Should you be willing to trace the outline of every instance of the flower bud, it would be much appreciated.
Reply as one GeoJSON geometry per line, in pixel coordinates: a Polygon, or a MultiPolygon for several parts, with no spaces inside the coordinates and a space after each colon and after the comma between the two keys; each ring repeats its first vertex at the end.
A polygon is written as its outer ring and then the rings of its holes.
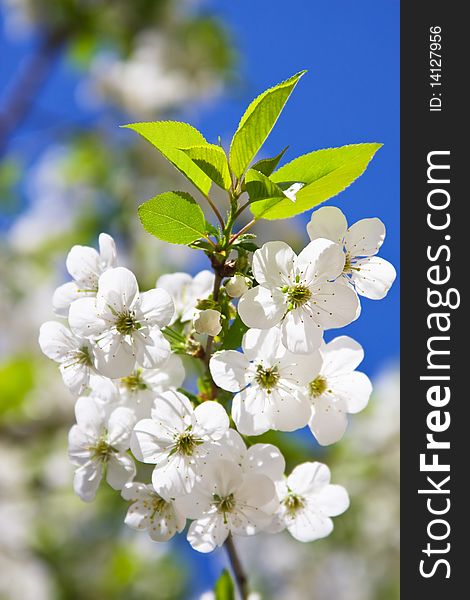
{"type": "Polygon", "coordinates": [[[222,326],[220,322],[221,314],[220,312],[214,309],[207,309],[205,310],[201,310],[196,316],[194,320],[194,327],[196,331],[201,334],[206,334],[210,336],[215,336],[219,334],[222,328],[222,326]]]}
{"type": "Polygon", "coordinates": [[[228,295],[233,298],[237,298],[243,295],[249,288],[246,279],[242,274],[236,274],[228,280],[225,284],[225,289],[228,295]]]}

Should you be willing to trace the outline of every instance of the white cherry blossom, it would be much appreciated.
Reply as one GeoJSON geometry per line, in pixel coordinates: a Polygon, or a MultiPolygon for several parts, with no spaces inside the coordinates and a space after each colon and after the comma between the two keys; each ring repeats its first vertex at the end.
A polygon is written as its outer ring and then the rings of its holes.
{"type": "Polygon", "coordinates": [[[355,370],[365,357],[362,347],[352,338],[345,336],[339,336],[320,348],[322,359],[322,366],[319,374],[309,382],[308,389],[313,407],[309,427],[319,443],[323,445],[331,444],[341,439],[347,427],[347,413],[356,413],[364,409],[368,402],[372,391],[372,385],[368,377],[363,373],[355,370]]]}
{"type": "Polygon", "coordinates": [[[94,354],[93,347],[89,340],[75,336],[68,328],[61,323],[54,321],[49,321],[40,326],[39,344],[43,353],[50,358],[58,363],[63,380],[72,393],[77,396],[83,393],[87,388],[93,375],[98,376],[94,366],[94,354]]]}
{"type": "Polygon", "coordinates": [[[168,324],[173,316],[174,306],[169,294],[164,289],[154,289],[140,294],[137,282],[133,273],[125,268],[119,267],[107,270],[99,279],[97,298],[82,298],[73,302],[69,312],[69,323],[72,330],[76,335],[92,339],[95,343],[96,367],[101,374],[111,378],[126,377],[131,373],[136,364],[145,368],[154,368],[164,363],[170,355],[170,346],[160,329],[168,324]]]}
{"type": "Polygon", "coordinates": [[[345,255],[340,246],[327,239],[318,239],[310,243],[298,256],[285,242],[268,242],[255,252],[253,258],[253,274],[260,285],[249,290],[240,298],[238,309],[242,321],[249,327],[267,329],[280,324],[283,344],[292,352],[306,354],[318,349],[321,343],[324,329],[343,327],[359,317],[360,308],[359,301],[353,289],[334,280],[343,272],[345,255]]]}
{"type": "Polygon", "coordinates": [[[244,335],[242,345],[243,353],[233,350],[223,351],[215,354],[210,361],[210,370],[215,383],[223,389],[235,393],[232,406],[232,416],[240,433],[248,435],[258,435],[270,429],[292,431],[307,425],[311,412],[311,407],[305,385],[319,372],[321,361],[319,352],[315,351],[308,355],[295,355],[287,350],[281,342],[281,332],[277,327],[269,330],[251,329],[244,335]]]}
{"type": "Polygon", "coordinates": [[[349,498],[346,489],[339,485],[330,484],[330,469],[325,465],[318,462],[307,462],[297,466],[285,480],[276,484],[281,507],[278,516],[293,537],[302,542],[308,542],[328,536],[333,531],[333,523],[330,517],[337,516],[343,513],[349,507],[349,498]]]}
{"type": "Polygon", "coordinates": [[[75,407],[76,423],[69,432],[69,457],[72,463],[77,466],[74,479],[74,490],[81,499],[88,502],[94,499],[101,480],[105,472],[108,484],[118,491],[135,476],[135,466],[133,461],[126,451],[129,447],[130,437],[135,420],[133,413],[128,408],[118,407],[111,411],[107,411],[91,397],[79,397],[75,407]]]}
{"type": "Polygon", "coordinates": [[[136,424],[131,439],[131,448],[134,455],[140,461],[156,465],[152,477],[153,486],[158,493],[167,497],[177,496],[189,492],[195,484],[196,478],[205,464],[211,444],[220,440],[229,427],[229,418],[223,407],[215,401],[206,401],[193,409],[187,397],[178,392],[171,390],[157,395],[151,413],[151,419],[143,419],[136,424]]]}
{"type": "Polygon", "coordinates": [[[229,534],[246,536],[253,535],[270,526],[277,507],[275,486],[272,480],[265,475],[257,473],[244,473],[241,467],[232,460],[218,459],[209,461],[190,494],[176,498],[175,502],[180,511],[188,517],[194,520],[188,531],[188,540],[193,548],[200,552],[207,553],[222,545],[229,534]]]}
{"type": "Polygon", "coordinates": [[[99,237],[99,253],[93,248],[86,246],[76,245],[71,248],[66,260],[66,267],[73,280],[58,287],[53,296],[53,306],[57,315],[67,316],[70,305],[73,301],[81,297],[96,295],[98,287],[98,279],[107,269],[115,267],[117,262],[117,256],[115,243],[112,237],[105,233],[101,233],[99,237]]]}
{"type": "Polygon", "coordinates": [[[184,323],[192,320],[195,315],[196,306],[199,300],[207,299],[213,290],[214,280],[214,273],[207,270],[203,270],[193,277],[186,273],[180,272],[162,275],[156,282],[156,287],[161,288],[167,291],[173,299],[175,307],[175,313],[170,324],[177,320],[179,320],[184,323]]]}
{"type": "Polygon", "coordinates": [[[205,334],[213,337],[219,334],[222,329],[221,320],[221,313],[214,309],[203,309],[205,310],[196,311],[196,315],[194,319],[194,327],[197,333],[201,334],[205,334]]]}
{"type": "Polygon", "coordinates": [[[211,456],[214,458],[221,458],[235,461],[241,468],[245,474],[254,473],[259,473],[265,475],[274,481],[282,480],[285,469],[285,460],[280,450],[273,444],[258,443],[251,445],[248,449],[240,434],[235,429],[230,428],[220,440],[220,444],[214,445],[211,449],[211,456]]]}
{"type": "Polygon", "coordinates": [[[133,411],[136,416],[137,420],[150,417],[151,411],[156,394],[172,389],[176,389],[182,385],[185,378],[185,371],[181,357],[173,353],[169,358],[161,367],[154,369],[149,369],[137,368],[128,376],[117,380],[116,385],[120,398],[120,403],[133,411]]]}
{"type": "Polygon", "coordinates": [[[313,212],[310,222],[306,227],[311,240],[325,238],[334,241],[343,248],[345,255],[345,262],[341,278],[345,282],[353,287],[359,295],[372,299],[381,299],[385,297],[396,277],[396,271],[392,264],[376,255],[383,243],[386,233],[384,224],[379,218],[361,219],[348,228],[346,219],[341,210],[335,207],[323,207],[313,212]]]}
{"type": "Polygon", "coordinates": [[[176,533],[182,533],[186,523],[186,518],[177,508],[174,502],[169,498],[165,498],[155,492],[152,486],[143,483],[133,482],[125,485],[120,493],[125,500],[132,502],[127,512],[124,522],[132,528],[139,530],[147,530],[151,538],[156,541],[162,542],[167,541],[173,537],[176,533]]]}
{"type": "Polygon", "coordinates": [[[249,288],[247,281],[249,281],[244,275],[238,274],[234,274],[225,284],[225,289],[228,295],[232,298],[237,298],[243,295],[249,288]]]}

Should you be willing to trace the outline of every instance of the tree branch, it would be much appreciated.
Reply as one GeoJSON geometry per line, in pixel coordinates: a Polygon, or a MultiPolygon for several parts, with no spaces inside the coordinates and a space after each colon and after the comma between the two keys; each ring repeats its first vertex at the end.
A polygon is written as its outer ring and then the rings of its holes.
{"type": "Polygon", "coordinates": [[[229,534],[224,544],[224,546],[227,552],[234,576],[241,600],[248,600],[248,581],[242,565],[238,556],[231,534],[229,534]]]}
{"type": "Polygon", "coordinates": [[[60,50],[69,36],[69,32],[63,29],[48,32],[41,41],[34,55],[30,57],[19,72],[16,80],[13,84],[0,111],[0,157],[4,154],[7,147],[9,138],[22,123],[30,111],[40,89],[49,75],[60,50]]]}

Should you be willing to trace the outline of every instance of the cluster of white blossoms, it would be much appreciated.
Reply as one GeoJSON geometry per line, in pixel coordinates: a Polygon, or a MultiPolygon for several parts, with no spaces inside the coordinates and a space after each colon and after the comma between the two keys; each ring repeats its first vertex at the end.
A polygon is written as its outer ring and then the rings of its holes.
{"type": "Polygon", "coordinates": [[[311,541],[328,535],[333,529],[331,517],[341,514],[350,504],[345,488],[330,483],[329,467],[317,462],[301,463],[286,478],[284,457],[276,446],[249,439],[270,430],[293,431],[308,426],[321,446],[337,442],[347,429],[347,414],[364,409],[373,390],[367,375],[356,370],[364,357],[360,344],[345,335],[324,343],[323,331],[348,325],[360,315],[359,293],[370,298],[383,298],[395,278],[393,266],[375,256],[386,235],[379,219],[365,219],[348,228],[340,210],[326,207],[315,212],[307,229],[312,240],[298,256],[285,242],[269,242],[254,252],[252,270],[226,275],[218,297],[213,297],[214,273],[204,270],[194,277],[180,272],[159,277],[154,289],[140,293],[134,273],[118,265],[114,241],[103,233],[99,239],[100,251],[77,245],[69,253],[66,266],[73,280],[55,291],[53,305],[60,320],[42,324],[39,340],[43,352],[58,363],[65,383],[76,398],[76,422],[69,434],[69,458],[76,467],[74,489],[84,501],[93,501],[102,477],[130,503],[125,522],[135,529],[146,529],[153,540],[165,541],[183,530],[190,519],[187,537],[193,548],[205,553],[223,544],[229,535],[252,535],[260,531],[275,533],[286,529],[299,541],[311,541]],[[213,395],[184,392],[186,375],[181,354],[203,362],[209,370],[213,395]],[[235,318],[236,311],[247,328],[240,349],[223,349],[223,327],[235,318]],[[139,462],[154,466],[151,477],[142,475],[149,472],[139,462]],[[227,399],[231,401],[231,421],[226,409],[227,399]],[[215,353],[203,354],[211,344],[215,353]]]}

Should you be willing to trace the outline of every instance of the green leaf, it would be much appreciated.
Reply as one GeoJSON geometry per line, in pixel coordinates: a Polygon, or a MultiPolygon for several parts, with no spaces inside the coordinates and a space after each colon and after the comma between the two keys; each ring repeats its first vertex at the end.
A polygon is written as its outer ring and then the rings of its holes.
{"type": "Polygon", "coordinates": [[[145,122],[126,125],[124,127],[134,130],[148,141],[170,162],[205,195],[209,193],[211,182],[210,178],[181,149],[182,147],[197,146],[203,145],[207,143],[202,134],[190,125],[185,123],[173,121],[162,121],[158,122],[145,122]]]}
{"type": "Polygon", "coordinates": [[[249,193],[250,202],[252,202],[264,199],[277,198],[281,199],[286,198],[282,189],[275,183],[262,173],[254,169],[249,169],[246,174],[245,179],[245,190],[249,193]]]}
{"type": "Polygon", "coordinates": [[[141,205],[137,210],[145,230],[161,240],[176,244],[190,244],[202,237],[206,237],[206,223],[202,210],[190,194],[183,192],[167,192],[157,196],[141,205]]]}
{"type": "Polygon", "coordinates": [[[210,179],[223,189],[229,190],[232,184],[227,158],[223,149],[219,146],[211,144],[203,144],[180,149],[210,178],[210,179]]]}
{"type": "Polygon", "coordinates": [[[279,163],[285,153],[290,146],[286,146],[279,154],[272,158],[261,159],[252,165],[252,169],[254,169],[269,177],[273,172],[279,163]]]}
{"type": "Polygon", "coordinates": [[[215,600],[235,600],[235,590],[233,582],[231,577],[228,571],[225,568],[222,572],[215,585],[214,591],[215,593],[215,600]]]}
{"type": "Polygon", "coordinates": [[[253,100],[243,115],[233,138],[230,149],[230,164],[233,172],[237,178],[241,177],[267,138],[277,120],[296,84],[306,71],[301,71],[285,81],[267,90],[253,100]]]}
{"type": "Polygon", "coordinates": [[[252,253],[256,251],[259,247],[256,243],[248,241],[242,241],[238,243],[233,244],[235,248],[242,248],[242,249],[252,253]]]}
{"type": "Polygon", "coordinates": [[[289,218],[308,210],[341,192],[363,173],[373,156],[382,145],[378,143],[364,143],[319,150],[299,157],[274,172],[270,179],[280,187],[284,189],[297,182],[305,183],[304,187],[297,192],[295,202],[287,198],[275,197],[254,202],[250,207],[252,212],[256,219],[264,218],[269,220],[289,218]]]}
{"type": "Polygon", "coordinates": [[[20,412],[29,392],[33,388],[35,376],[33,358],[26,356],[11,356],[4,362],[0,364],[0,417],[10,413],[15,414],[20,412]]]}
{"type": "Polygon", "coordinates": [[[238,314],[232,323],[229,328],[222,344],[221,349],[228,350],[234,350],[238,349],[241,345],[243,336],[249,328],[242,322],[238,314]]]}

